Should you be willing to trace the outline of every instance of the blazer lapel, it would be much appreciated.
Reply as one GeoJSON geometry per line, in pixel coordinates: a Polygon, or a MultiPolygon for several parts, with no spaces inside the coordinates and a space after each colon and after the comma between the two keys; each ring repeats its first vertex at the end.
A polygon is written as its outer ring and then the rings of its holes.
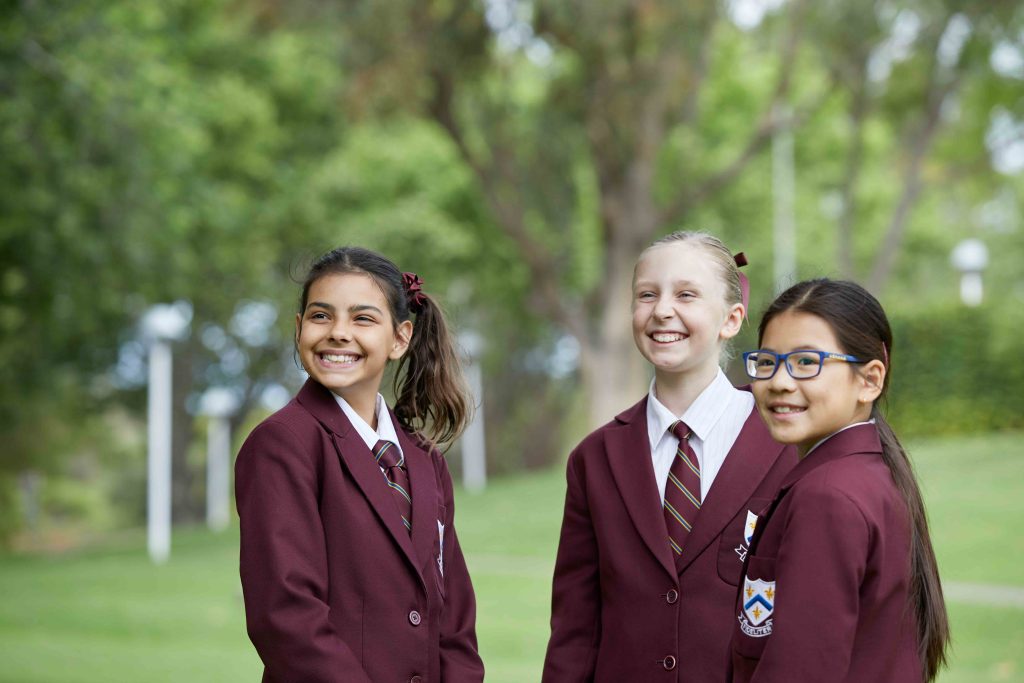
{"type": "Polygon", "coordinates": [[[755,409],[749,416],[717,475],[690,533],[684,542],[682,553],[675,558],[676,570],[681,573],[698,557],[705,548],[719,536],[727,524],[750,498],[768,471],[783,451],[785,446],[772,441],[755,409]]]}
{"type": "Polygon", "coordinates": [[[877,427],[873,424],[868,423],[846,428],[830,436],[812,451],[801,458],[797,464],[788,472],[780,486],[780,492],[789,488],[797,481],[816,468],[839,458],[858,453],[883,453],[877,427]]]}
{"type": "Polygon", "coordinates": [[[415,555],[420,563],[418,569],[422,575],[425,568],[433,558],[433,540],[437,535],[439,492],[430,453],[413,441],[405,431],[399,427],[397,420],[392,412],[392,417],[406,463],[406,467],[409,474],[412,502],[412,528],[411,537],[415,555]]]}
{"type": "Polygon", "coordinates": [[[631,519],[637,531],[650,550],[670,574],[675,573],[672,563],[672,552],[669,544],[659,492],[655,481],[646,426],[646,398],[616,418],[621,424],[607,432],[606,440],[607,456],[611,471],[631,519]]]}
{"type": "MultiPolygon", "coordinates": [[[[409,532],[402,523],[394,497],[395,493],[387,486],[386,479],[365,443],[353,428],[344,436],[335,434],[334,439],[342,462],[351,474],[381,522],[387,529],[414,567],[419,571],[419,566],[409,532]]],[[[415,507],[413,512],[415,520],[415,507]]]]}
{"type": "MultiPolygon", "coordinates": [[[[308,380],[297,396],[299,401],[331,434],[342,465],[347,469],[367,500],[382,524],[388,531],[416,571],[420,576],[420,568],[410,535],[402,523],[391,489],[387,486],[386,479],[369,449],[328,390],[314,380],[308,380]]],[[[415,493],[416,485],[410,470],[411,485],[413,489],[413,509],[414,525],[417,510],[415,493]]]]}
{"type": "MultiPolygon", "coordinates": [[[[882,447],[876,426],[872,424],[861,424],[841,431],[829,437],[810,453],[799,459],[795,466],[786,473],[772,502],[764,516],[765,520],[771,518],[775,510],[788,492],[799,480],[818,467],[839,458],[861,453],[882,454],[882,447]]],[[[757,523],[749,547],[751,553],[755,552],[766,524],[757,523]]]]}

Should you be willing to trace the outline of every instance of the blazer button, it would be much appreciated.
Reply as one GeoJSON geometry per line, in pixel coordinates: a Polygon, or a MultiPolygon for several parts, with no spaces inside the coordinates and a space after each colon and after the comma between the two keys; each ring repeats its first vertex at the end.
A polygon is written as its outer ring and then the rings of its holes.
{"type": "Polygon", "coordinates": [[[674,589],[670,589],[665,596],[667,604],[672,604],[676,603],[679,597],[679,593],[674,589]]]}
{"type": "Polygon", "coordinates": [[[420,675],[415,675],[410,678],[409,683],[422,683],[422,679],[420,675]]]}
{"type": "Polygon", "coordinates": [[[660,660],[665,670],[669,671],[673,670],[676,666],[676,659],[673,655],[668,655],[662,660],[660,660]]]}
{"type": "Polygon", "coordinates": [[[408,618],[410,623],[414,626],[418,626],[421,622],[422,618],[419,612],[414,610],[409,613],[408,618]]]}

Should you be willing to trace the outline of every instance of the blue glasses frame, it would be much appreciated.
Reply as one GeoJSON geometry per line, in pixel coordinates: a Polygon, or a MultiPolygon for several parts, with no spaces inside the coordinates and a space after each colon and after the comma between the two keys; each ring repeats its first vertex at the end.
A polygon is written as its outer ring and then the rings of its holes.
{"type": "Polygon", "coordinates": [[[779,354],[768,350],[760,349],[743,353],[744,367],[748,376],[755,380],[767,380],[773,378],[780,366],[785,365],[787,372],[793,379],[800,380],[813,378],[819,376],[825,360],[829,359],[852,363],[864,363],[865,361],[850,355],[811,349],[802,349],[783,354],[779,354]],[[813,374],[797,375],[789,361],[790,356],[801,355],[812,355],[819,357],[813,374]],[[772,357],[775,361],[770,374],[766,375],[757,374],[757,356],[772,357]]]}

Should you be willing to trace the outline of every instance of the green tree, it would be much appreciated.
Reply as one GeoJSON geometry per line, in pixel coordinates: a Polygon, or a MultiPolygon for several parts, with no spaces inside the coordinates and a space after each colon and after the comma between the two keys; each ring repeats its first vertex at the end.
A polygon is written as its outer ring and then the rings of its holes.
{"type": "MultiPolygon", "coordinates": [[[[779,130],[791,127],[799,141],[800,207],[815,206],[801,241],[801,263],[817,269],[830,262],[841,275],[858,277],[883,294],[914,230],[931,235],[935,228],[912,220],[919,203],[981,176],[995,181],[983,143],[994,89],[1012,99],[1021,95],[1020,80],[992,68],[989,55],[1001,41],[1020,48],[1022,12],[1016,3],[963,3],[926,0],[895,3],[789,2],[753,22],[739,14],[739,4],[716,2],[620,1],[596,3],[558,0],[467,2],[349,3],[323,11],[307,4],[295,13],[331,21],[350,48],[342,53],[353,97],[365,98],[379,115],[402,109],[431,119],[445,131],[472,175],[491,215],[530,272],[532,310],[577,339],[591,423],[603,422],[643,389],[643,378],[626,319],[632,263],[641,249],[659,234],[684,226],[709,227],[734,244],[766,244],[771,197],[766,186],[765,149],[779,130]],[[817,213],[822,194],[840,206],[835,224],[817,213]],[[958,106],[972,114],[959,120],[950,113],[958,106]],[[989,109],[974,100],[981,90],[989,109]]],[[[758,246],[762,263],[769,251],[758,246]]]]}

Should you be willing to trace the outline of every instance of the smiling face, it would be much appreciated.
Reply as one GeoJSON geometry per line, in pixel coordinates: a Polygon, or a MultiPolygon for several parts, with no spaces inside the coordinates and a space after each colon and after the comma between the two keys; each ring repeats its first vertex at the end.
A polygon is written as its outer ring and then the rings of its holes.
{"type": "Polygon", "coordinates": [[[412,332],[412,322],[406,321],[395,325],[385,296],[371,276],[361,273],[328,274],[314,281],[309,288],[304,311],[296,316],[296,344],[302,364],[311,377],[330,390],[346,399],[356,410],[375,401],[388,360],[400,358],[407,351],[412,332]]]}
{"type": "Polygon", "coordinates": [[[708,382],[717,372],[721,343],[738,334],[744,310],[741,304],[726,303],[726,288],[716,263],[703,247],[681,241],[657,245],[644,252],[637,263],[633,285],[632,326],[635,343],[643,356],[653,364],[657,375],[688,373],[708,382]]]}
{"type": "MultiPolygon", "coordinates": [[[[826,359],[817,377],[799,380],[793,379],[782,363],[771,379],[753,381],[752,386],[758,409],[773,438],[782,443],[797,445],[801,458],[820,440],[846,426],[869,419],[873,402],[879,395],[884,381],[885,367],[878,359],[862,365],[826,359]]],[[[845,353],[828,323],[817,315],[795,311],[785,311],[772,318],[765,328],[759,348],[779,353],[787,353],[801,349],[807,349],[845,353]]]]}

